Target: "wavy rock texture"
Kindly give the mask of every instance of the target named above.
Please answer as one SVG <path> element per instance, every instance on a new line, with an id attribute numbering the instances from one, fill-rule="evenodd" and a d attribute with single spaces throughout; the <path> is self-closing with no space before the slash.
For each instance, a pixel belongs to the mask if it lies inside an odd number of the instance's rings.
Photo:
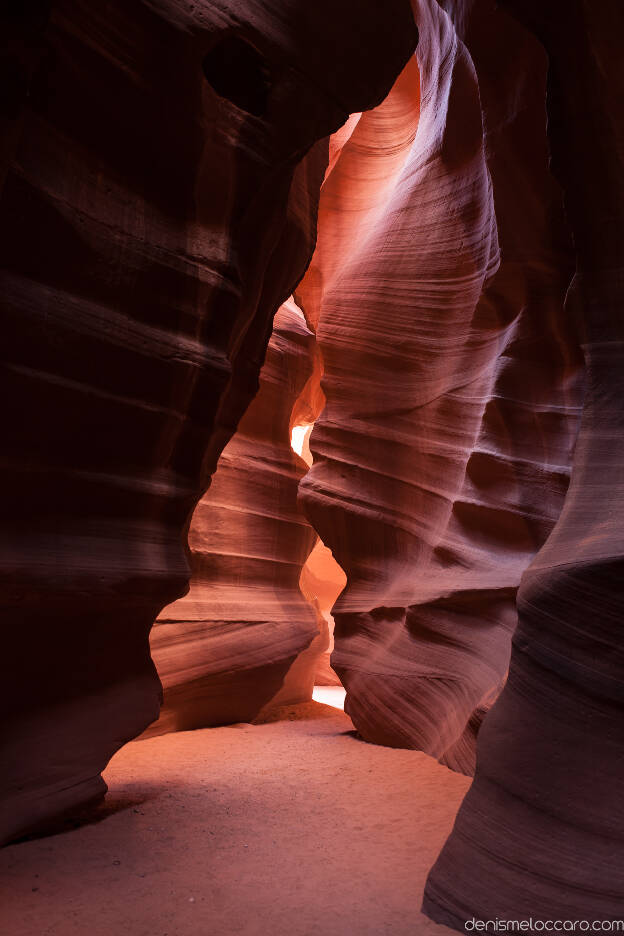
<path id="1" fill-rule="evenodd" d="M 576 273 L 567 304 L 568 315 L 580 318 L 588 379 L 569 492 L 556 528 L 523 577 L 518 600 L 520 621 L 515 635 L 508 683 L 480 734 L 476 778 L 460 810 L 455 827 L 428 881 L 424 909 L 430 916 L 462 931 L 465 919 L 502 917 L 512 919 L 602 921 L 624 919 L 624 798 L 621 791 L 624 760 L 624 654 L 622 648 L 622 619 L 624 535 L 621 519 L 624 504 L 623 449 L 623 293 L 624 247 L 621 234 L 624 223 L 624 82 L 619 38 L 624 32 L 624 7 L 614 0 L 575 3 L 505 3 L 543 42 L 549 56 L 549 128 L 554 170 L 562 185 L 577 252 Z"/>
<path id="2" fill-rule="evenodd" d="M 420 33 L 418 55 L 405 68 L 385 103 L 352 122 L 335 138 L 321 195 L 318 247 L 297 295 L 317 333 L 324 364 L 323 388 L 328 402 L 310 437 L 315 464 L 299 488 L 309 517 L 347 575 L 348 584 L 334 608 L 337 641 L 331 661 L 347 690 L 346 710 L 365 739 L 391 745 L 419 748 L 466 773 L 474 769 L 475 735 L 483 715 L 505 681 L 516 618 L 515 595 L 522 574 L 553 527 L 563 503 L 578 420 L 580 354 L 561 311 L 570 268 L 570 245 L 562 222 L 561 193 L 547 171 L 544 120 L 545 57 L 525 33 L 500 48 L 491 31 L 475 52 L 481 85 L 472 59 L 448 15 L 432 0 L 413 4 Z"/>
<path id="3" fill-rule="evenodd" d="M 380 103 L 415 45 L 415 29 L 408 3 L 340 2 L 294 3 L 283 0 L 163 0 L 95 5 L 84 0 L 56 0 L 50 4 L 27 0 L 1 9 L 3 116 L 13 123 L 0 209 L 5 376 L 1 497 L 3 514 L 2 605 L 4 634 L 1 708 L 4 716 L 1 838 L 7 838 L 105 790 L 100 772 L 113 752 L 158 716 L 160 688 L 148 649 L 148 630 L 161 608 L 184 593 L 190 573 L 183 545 L 190 515 L 256 387 L 275 312 L 301 277 L 312 252 L 318 191 L 328 152 L 321 140 L 342 125 L 348 114 Z"/>
<path id="4" fill-rule="evenodd" d="M 329 549 L 319 537 L 302 570 L 300 581 L 301 591 L 316 609 L 320 632 L 324 639 L 315 646 L 316 658 L 314 662 L 314 685 L 341 685 L 338 677 L 332 668 L 330 660 L 334 645 L 334 621 L 331 611 L 334 604 L 346 584 L 346 577 L 344 572 L 335 560 Z M 302 413 L 299 428 L 303 435 L 297 440 L 293 432 L 293 448 L 300 453 L 309 469 L 312 465 L 312 456 L 309 445 L 310 436 L 313 424 L 325 406 L 325 399 L 320 386 L 321 372 L 322 367 L 317 343 L 315 346 L 315 369 L 308 386 L 308 399 L 307 414 Z M 330 152 L 334 146 L 339 132 L 330 140 Z"/>
<path id="5" fill-rule="evenodd" d="M 319 538 L 303 569 L 300 583 L 303 593 L 316 607 L 319 617 L 321 633 L 326 634 L 326 643 L 322 646 L 318 646 L 318 656 L 314 665 L 314 685 L 342 685 L 331 665 L 331 657 L 334 647 L 334 631 L 335 623 L 331 611 L 334 604 L 346 584 L 346 577 L 344 572 L 335 560 L 330 550 Z"/>
<path id="6" fill-rule="evenodd" d="M 150 636 L 152 656 L 164 688 L 164 702 L 159 721 L 147 731 L 151 733 L 253 720 L 265 704 L 277 693 L 296 658 L 319 636 L 319 623 L 313 607 L 304 597 L 298 585 L 302 569 L 317 537 L 297 506 L 298 484 L 308 467 L 290 446 L 291 423 L 298 418 L 297 401 L 314 370 L 314 338 L 297 306 L 290 300 L 278 310 L 257 394 L 223 452 L 210 487 L 194 511 L 189 534 L 192 575 L 189 594 L 163 609 Z M 312 654 L 300 657 L 282 697 L 294 702 L 311 698 L 314 672 L 306 662 Z"/>

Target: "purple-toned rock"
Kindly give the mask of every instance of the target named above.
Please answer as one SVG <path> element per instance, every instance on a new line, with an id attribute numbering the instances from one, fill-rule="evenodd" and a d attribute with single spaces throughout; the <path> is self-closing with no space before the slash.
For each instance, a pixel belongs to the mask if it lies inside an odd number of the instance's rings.
<path id="1" fill-rule="evenodd" d="M 587 386 L 569 490 L 558 523 L 524 575 L 518 597 L 519 616 L 507 685 L 485 722 L 479 738 L 476 778 L 459 812 L 455 827 L 427 883 L 424 907 L 429 916 L 463 932 L 465 919 L 534 920 L 532 932 L 545 932 L 543 921 L 587 921 L 581 927 L 612 931 L 611 920 L 624 920 L 624 815 L 622 777 L 624 762 L 624 654 L 622 636 L 622 603 L 624 596 L 623 358 L 624 246 L 624 73 L 621 63 L 624 8 L 618 0 L 555 0 L 547 5 L 529 0 L 506 0 L 504 6 L 541 39 L 548 57 L 548 129 L 554 173 L 562 185 L 576 250 L 576 272 L 565 303 L 568 317 L 579 322 L 587 372 Z M 517 25 L 527 44 L 535 41 Z"/>
<path id="2" fill-rule="evenodd" d="M 335 643 L 332 663 L 347 689 L 346 708 L 361 735 L 369 741 L 424 750 L 457 770 L 473 772 L 476 731 L 506 678 L 516 614 L 515 598 L 521 576 L 553 528 L 565 496 L 578 421 L 581 360 L 573 332 L 562 311 L 571 265 L 570 239 L 563 223 L 561 192 L 548 171 L 544 113 L 546 62 L 538 43 L 507 18 L 475 5 L 476 40 L 464 45 L 451 18 L 432 0 L 414 3 L 420 38 L 417 51 L 380 107 L 353 120 L 332 139 L 330 169 L 321 190 L 318 246 L 297 296 L 317 332 L 324 368 L 322 386 L 328 402 L 310 437 L 315 464 L 300 486 L 307 515 L 347 575 L 347 585 L 334 607 Z"/>

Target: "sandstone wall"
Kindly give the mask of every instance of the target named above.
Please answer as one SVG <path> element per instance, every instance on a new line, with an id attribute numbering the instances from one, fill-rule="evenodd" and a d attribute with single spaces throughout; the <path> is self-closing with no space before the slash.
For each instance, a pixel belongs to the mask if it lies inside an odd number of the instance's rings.
<path id="1" fill-rule="evenodd" d="M 321 194 L 317 250 L 296 295 L 310 321 L 316 324 L 324 370 L 322 386 L 328 402 L 310 437 L 315 463 L 299 488 L 309 518 L 346 573 L 347 586 L 334 607 L 336 626 L 333 664 L 347 690 L 346 709 L 367 741 L 422 749 L 458 770 L 473 772 L 476 729 L 505 681 L 516 615 L 515 596 L 522 574 L 555 525 L 566 491 L 579 414 L 581 359 L 574 331 L 562 310 L 571 268 L 571 245 L 563 222 L 561 192 L 548 171 L 544 103 L 547 59 L 537 43 L 507 19 L 468 48 L 439 4 L 425 0 L 413 5 L 421 37 L 417 51 L 380 108 L 356 118 L 336 136 Z"/>
<path id="2" fill-rule="evenodd" d="M 576 250 L 576 270 L 566 303 L 566 315 L 579 320 L 587 370 L 587 387 L 569 491 L 556 527 L 523 576 L 518 598 L 519 622 L 514 638 L 509 680 L 480 734 L 475 781 L 462 806 L 453 831 L 428 881 L 424 909 L 429 915 L 462 931 L 465 919 L 582 920 L 595 928 L 610 929 L 608 921 L 624 919 L 624 816 L 622 790 L 624 743 L 622 620 L 624 534 L 622 525 L 623 351 L 622 287 L 624 206 L 624 81 L 619 40 L 624 30 L 624 7 L 611 0 L 540 3 L 508 1 L 503 5 L 542 42 L 549 61 L 548 126 L 555 175 L 562 185 Z"/>
<path id="3" fill-rule="evenodd" d="M 194 511 L 189 534 L 192 575 L 189 594 L 163 609 L 150 635 L 152 656 L 164 688 L 164 703 L 160 718 L 149 732 L 183 729 L 253 720 L 278 691 L 294 660 L 320 633 L 313 605 L 305 599 L 299 587 L 300 573 L 317 537 L 296 504 L 298 484 L 308 467 L 289 445 L 294 408 L 314 369 L 314 339 L 292 299 L 279 308 L 260 379 L 260 389 L 221 456 L 210 487 Z M 313 672 L 304 671 L 300 660 L 296 684 L 290 686 L 291 700 L 311 699 Z"/>
<path id="4" fill-rule="evenodd" d="M 114 751 L 158 716 L 161 689 L 147 648 L 150 626 L 162 607 L 183 594 L 190 576 L 184 541 L 192 511 L 208 484 L 217 460 L 255 392 L 275 312 L 301 278 L 313 250 L 318 190 L 328 155 L 324 138 L 341 126 L 349 114 L 380 103 L 415 44 L 415 30 L 408 4 L 323 0 L 313 5 L 282 0 L 143 0 L 95 5 L 85 0 L 28 1 L 3 6 L 0 16 L 3 84 L 2 117 L 9 124 L 0 206 L 5 377 L 1 498 L 4 526 L 2 564 L 3 663 L 0 705 L 5 723 L 2 742 L 3 839 L 105 791 L 100 772 Z"/>

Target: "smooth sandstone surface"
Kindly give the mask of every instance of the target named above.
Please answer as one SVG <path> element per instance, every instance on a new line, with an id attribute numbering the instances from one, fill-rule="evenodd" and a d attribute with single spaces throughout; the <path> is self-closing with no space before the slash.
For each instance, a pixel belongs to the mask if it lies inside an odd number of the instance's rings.
<path id="1" fill-rule="evenodd" d="M 423 894 L 426 915 L 461 931 L 468 919 L 624 919 L 622 404 L 624 165 L 623 5 L 611 0 L 413 0 L 419 47 L 407 3 L 262 0 L 114 0 L 98 10 L 85 0 L 34 0 L 0 10 L 0 233 L 5 377 L 0 498 L 3 519 L 0 839 L 14 837 L 104 793 L 102 772 L 111 755 L 158 717 L 161 689 L 149 651 L 150 627 L 165 605 L 151 643 L 166 691 L 163 713 L 152 733 L 256 717 L 273 722 L 150 738 L 124 748 L 106 773 L 114 793 L 95 825 L 6 849 L 6 929 L 22 936 L 129 933 L 261 932 L 392 933 L 444 932 L 418 914 L 427 870 L 442 847 Z M 310 694 L 314 676 L 334 680 L 325 653 L 335 619 L 334 668 L 346 686 L 349 715 L 269 707 Z M 313 422 L 313 468 L 295 488 L 304 471 L 287 444 L 292 427 Z M 456 807 L 469 782 L 422 754 L 475 777 L 444 848 Z M 293 306 L 272 317 L 293 290 L 309 327 Z M 253 401 L 271 334 L 263 388 Z"/>
<path id="2" fill-rule="evenodd" d="M 624 9 L 619 2 L 555 2 L 547 5 L 511 0 L 503 5 L 543 43 L 549 60 L 548 125 L 553 171 L 563 187 L 576 250 L 576 273 L 566 301 L 566 314 L 579 320 L 587 370 L 587 388 L 569 490 L 557 526 L 524 575 L 518 597 L 519 621 L 514 640 L 508 683 L 479 735 L 476 778 L 459 812 L 455 827 L 428 881 L 423 909 L 433 918 L 461 930 L 465 917 L 589 921 L 597 929 L 610 930 L 610 920 L 624 921 L 624 663 L 622 625 L 624 530 L 621 520 L 624 501 L 622 384 L 624 227 L 624 77 L 618 40 L 624 29 Z"/>
<path id="3" fill-rule="evenodd" d="M 346 576 L 329 549 L 319 537 L 303 568 L 300 583 L 304 595 L 313 603 L 319 614 L 321 630 L 327 633 L 327 643 L 316 657 L 314 680 L 315 684 L 321 686 L 341 686 L 340 681 L 331 664 L 331 658 L 334 648 L 334 632 L 335 622 L 331 612 L 335 602 L 346 585 Z"/>
<path id="4" fill-rule="evenodd" d="M 472 13 L 486 19 L 479 41 L 466 46 L 451 19 L 433 0 L 413 4 L 420 35 L 418 49 L 381 106 L 352 120 L 332 140 L 329 168 L 321 190 L 318 243 L 312 262 L 295 295 L 317 334 L 323 365 L 322 388 L 328 401 L 310 436 L 314 465 L 299 487 L 310 520 L 347 575 L 347 585 L 333 609 L 336 626 L 332 663 L 347 690 L 346 709 L 363 737 L 383 744 L 419 748 L 466 774 L 474 770 L 476 731 L 505 681 L 516 615 L 515 596 L 522 574 L 554 526 L 564 500 L 579 417 L 582 362 L 576 335 L 562 308 L 572 266 L 570 238 L 563 224 L 561 191 L 548 171 L 545 119 L 546 58 L 538 44 L 506 18 L 493 34 L 481 3 Z"/>
<path id="5" fill-rule="evenodd" d="M 105 791 L 100 773 L 112 754 L 159 715 L 160 687 L 148 648 L 149 629 L 162 607 L 184 594 L 190 574 L 185 543 L 191 513 L 256 389 L 275 313 L 301 278 L 312 253 L 319 186 L 327 163 L 327 138 L 350 114 L 380 103 L 415 45 L 415 29 L 407 1 L 384 4 L 343 0 L 310 4 L 280 0 L 144 0 L 130 4 L 118 0 L 96 7 L 84 0 L 57 0 L 51 3 L 7 4 L 0 13 L 3 71 L 2 119 L 10 125 L 1 154 L 0 245 L 2 260 L 4 398 L 1 502 L 3 515 L 2 578 L 3 656 L 0 707 L 3 714 L 0 840 Z"/>
<path id="6" fill-rule="evenodd" d="M 162 610 L 150 635 L 151 653 L 164 688 L 164 701 L 159 720 L 147 730 L 151 733 L 253 720 L 279 690 L 293 662 L 320 634 L 316 611 L 299 589 L 299 578 L 317 537 L 297 505 L 298 484 L 308 466 L 291 448 L 291 425 L 298 419 L 297 402 L 314 371 L 314 339 L 294 301 L 290 300 L 278 309 L 257 393 L 221 457 L 210 487 L 193 513 L 189 534 L 191 581 L 189 594 Z M 290 701 L 310 699 L 314 682 L 313 661 L 299 660 L 297 672 L 290 675 Z"/>

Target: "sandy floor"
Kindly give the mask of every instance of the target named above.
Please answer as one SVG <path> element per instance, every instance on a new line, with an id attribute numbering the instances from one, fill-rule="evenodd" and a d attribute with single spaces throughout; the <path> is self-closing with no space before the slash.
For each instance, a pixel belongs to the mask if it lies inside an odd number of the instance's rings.
<path id="1" fill-rule="evenodd" d="M 452 932 L 425 919 L 419 911 L 425 876 L 448 832 L 468 782 L 421 754 L 368 745 L 353 737 L 347 715 L 316 702 L 282 711 L 287 720 L 256 726 L 247 725 L 167 735 L 128 745 L 113 759 L 105 775 L 110 788 L 106 809 L 91 817 L 90 823 L 66 832 L 10 846 L 0 853 L 0 932 L 5 936 L 308 936 L 410 936 Z"/>

